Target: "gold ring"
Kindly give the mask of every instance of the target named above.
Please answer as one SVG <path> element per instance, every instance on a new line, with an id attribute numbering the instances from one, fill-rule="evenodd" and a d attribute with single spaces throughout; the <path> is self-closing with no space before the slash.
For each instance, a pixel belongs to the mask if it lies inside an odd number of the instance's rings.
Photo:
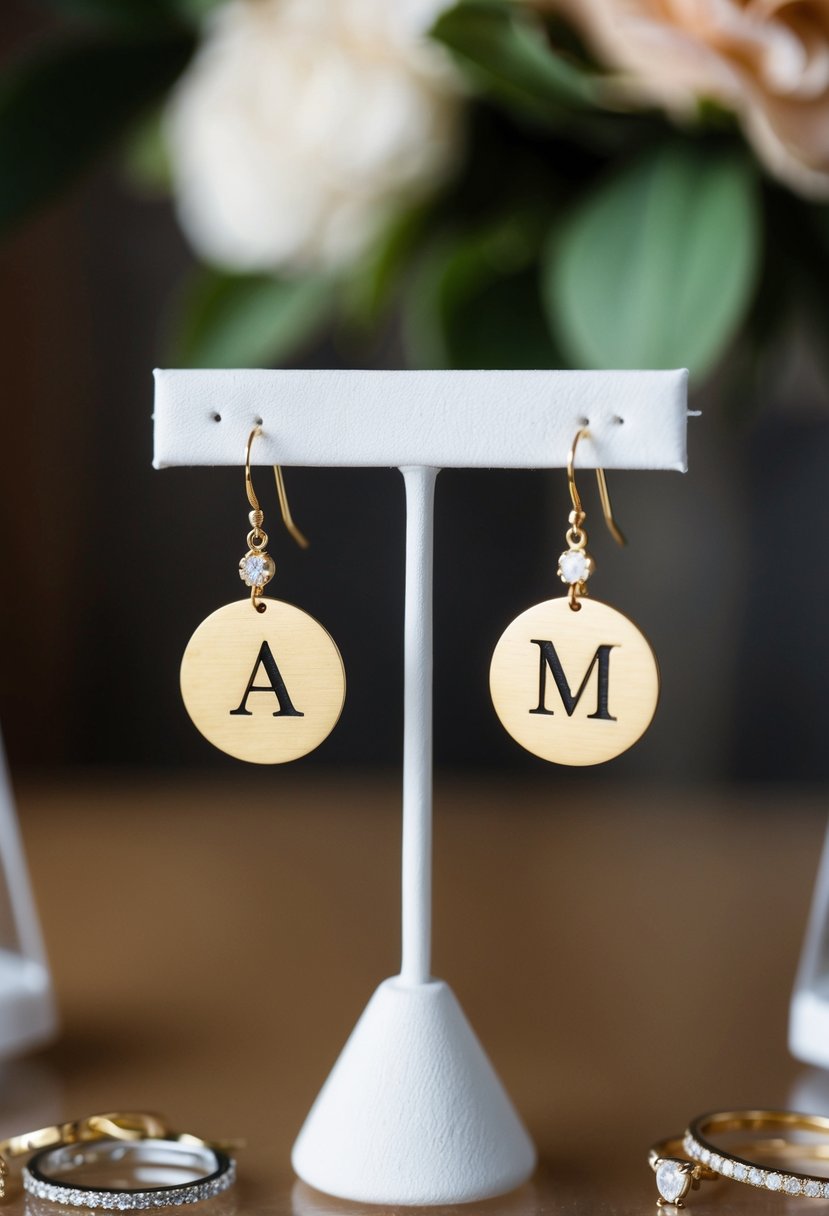
<path id="1" fill-rule="evenodd" d="M 730 1153 L 710 1142 L 708 1135 L 733 1131 L 805 1131 L 820 1134 L 824 1139 L 824 1147 L 829 1138 L 829 1117 L 785 1111 L 746 1110 L 714 1113 L 698 1117 L 690 1123 L 684 1139 L 684 1149 L 691 1159 L 707 1166 L 724 1177 L 763 1189 L 796 1197 L 829 1198 L 829 1179 L 809 1173 L 766 1169 L 763 1164 L 744 1156 Z M 811 1146 L 804 1146 L 786 1139 L 786 1144 L 802 1150 L 804 1157 L 814 1156 Z"/>
<path id="2" fill-rule="evenodd" d="M 689 1190 L 697 1188 L 701 1179 L 724 1178 L 787 1196 L 829 1199 L 829 1177 L 773 1166 L 768 1160 L 829 1161 L 829 1117 L 786 1111 L 760 1110 L 711 1112 L 693 1119 L 683 1136 L 661 1141 L 650 1150 L 649 1162 L 656 1175 L 661 1205 L 669 1204 L 682 1207 Z M 708 1137 L 730 1132 L 783 1132 L 775 1138 L 760 1138 L 729 1151 L 715 1144 Z M 815 1144 L 791 1138 L 795 1132 L 808 1132 L 823 1138 Z"/>

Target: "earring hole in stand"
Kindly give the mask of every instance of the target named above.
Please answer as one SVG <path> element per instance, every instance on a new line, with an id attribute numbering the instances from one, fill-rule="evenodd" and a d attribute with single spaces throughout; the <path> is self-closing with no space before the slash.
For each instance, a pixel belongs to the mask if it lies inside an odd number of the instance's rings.
<path id="1" fill-rule="evenodd" d="M 220 413 L 214 412 L 211 416 L 213 422 L 218 423 L 222 421 L 222 417 Z"/>
<path id="2" fill-rule="evenodd" d="M 255 424 L 256 425 L 261 427 L 263 424 L 263 419 L 261 416 L 257 416 L 254 420 Z"/>
<path id="3" fill-rule="evenodd" d="M 579 419 L 579 426 L 584 427 L 589 426 L 590 419 L 584 416 Z"/>
<path id="4" fill-rule="evenodd" d="M 617 415 L 613 417 L 613 423 L 616 425 L 623 425 L 625 421 L 623 417 Z"/>

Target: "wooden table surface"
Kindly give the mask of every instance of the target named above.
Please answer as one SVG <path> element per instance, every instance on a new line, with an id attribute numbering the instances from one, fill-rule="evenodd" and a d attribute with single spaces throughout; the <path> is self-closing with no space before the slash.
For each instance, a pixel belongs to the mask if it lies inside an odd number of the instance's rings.
<path id="1" fill-rule="evenodd" d="M 788 1004 L 825 825 L 823 798 L 784 791 L 712 792 L 629 791 L 573 784 L 454 776 L 437 785 L 434 973 L 451 984 L 539 1147 L 542 1163 L 534 1180 L 511 1196 L 466 1208 L 483 1212 L 654 1212 L 655 1191 L 645 1152 L 653 1140 L 681 1129 L 690 1115 L 721 1107 L 799 1105 L 829 1111 L 829 1077 L 792 1062 L 786 1047 Z M 202 1208 L 209 1213 L 354 1213 L 363 1208 L 314 1194 L 291 1175 L 289 1147 L 333 1061 L 378 982 L 398 969 L 400 818 L 395 777 L 327 776 L 285 770 L 261 772 L 241 768 L 229 777 L 137 778 L 129 774 L 21 785 L 18 805 L 61 1008 L 62 1034 L 54 1047 L 4 1069 L 0 1105 L 4 1132 L 98 1110 L 154 1108 L 182 1128 L 211 1137 L 245 1137 L 238 1187 Z M 698 1212 L 769 1211 L 806 1204 L 726 1182 L 694 1197 Z M 19 1197 L 6 1207 L 11 1216 L 24 1209 Z"/>

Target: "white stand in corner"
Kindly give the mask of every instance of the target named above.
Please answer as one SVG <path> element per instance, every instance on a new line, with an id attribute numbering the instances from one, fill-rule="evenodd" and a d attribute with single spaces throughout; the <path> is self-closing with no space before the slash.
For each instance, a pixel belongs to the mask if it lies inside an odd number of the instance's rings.
<path id="1" fill-rule="evenodd" d="M 579 445 L 579 463 L 587 467 L 685 469 L 686 379 L 685 372 L 433 372 L 161 371 L 156 373 L 155 465 L 241 464 L 245 440 L 254 424 L 263 428 L 255 450 L 261 464 L 401 467 L 406 483 L 407 525 L 401 974 L 378 987 L 318 1096 L 295 1143 L 292 1160 L 298 1174 L 307 1184 L 344 1199 L 391 1205 L 445 1205 L 479 1200 L 506 1192 L 526 1180 L 535 1166 L 535 1148 L 448 985 L 430 975 L 431 911 L 431 825 L 432 549 L 434 484 L 439 467 L 563 467 L 576 431 L 588 424 L 592 440 Z"/>
<path id="2" fill-rule="evenodd" d="M 56 1031 L 57 1019 L 52 987 L 20 836 L 9 779 L 0 743 L 0 1058 L 14 1057 L 51 1039 Z"/>
<path id="3" fill-rule="evenodd" d="M 800 1060 L 829 1069 L 829 831 L 827 831 L 798 973 L 790 1007 L 789 1042 L 791 1053 Z"/>

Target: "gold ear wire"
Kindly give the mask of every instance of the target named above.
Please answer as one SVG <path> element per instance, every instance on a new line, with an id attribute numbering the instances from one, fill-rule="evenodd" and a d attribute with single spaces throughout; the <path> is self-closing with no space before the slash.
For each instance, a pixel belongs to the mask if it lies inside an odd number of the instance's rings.
<path id="1" fill-rule="evenodd" d="M 577 518 L 572 521 L 574 527 L 579 528 L 586 518 L 576 484 L 575 475 L 575 464 L 576 450 L 580 439 L 592 438 L 588 429 L 584 427 L 577 431 L 568 455 L 567 470 L 568 485 L 574 514 Z M 626 539 L 614 518 L 604 469 L 596 467 L 596 473 L 602 509 L 606 525 L 616 543 L 623 547 L 627 544 Z"/>
<path id="2" fill-rule="evenodd" d="M 305 550 L 309 547 L 310 543 L 293 519 L 288 500 L 281 466 L 275 464 L 273 467 L 282 520 L 288 532 L 299 546 Z M 251 431 L 248 437 L 245 450 L 245 485 L 249 504 L 254 511 L 261 513 L 261 506 L 253 488 L 251 472 L 251 452 L 253 441 L 256 437 L 262 434 L 261 427 L 257 424 Z"/>
<path id="3" fill-rule="evenodd" d="M 309 541 L 296 524 L 293 519 L 288 502 L 284 479 L 281 466 L 275 464 L 273 467 L 280 509 L 284 525 L 297 544 L 303 549 L 307 549 L 311 545 Z"/>

